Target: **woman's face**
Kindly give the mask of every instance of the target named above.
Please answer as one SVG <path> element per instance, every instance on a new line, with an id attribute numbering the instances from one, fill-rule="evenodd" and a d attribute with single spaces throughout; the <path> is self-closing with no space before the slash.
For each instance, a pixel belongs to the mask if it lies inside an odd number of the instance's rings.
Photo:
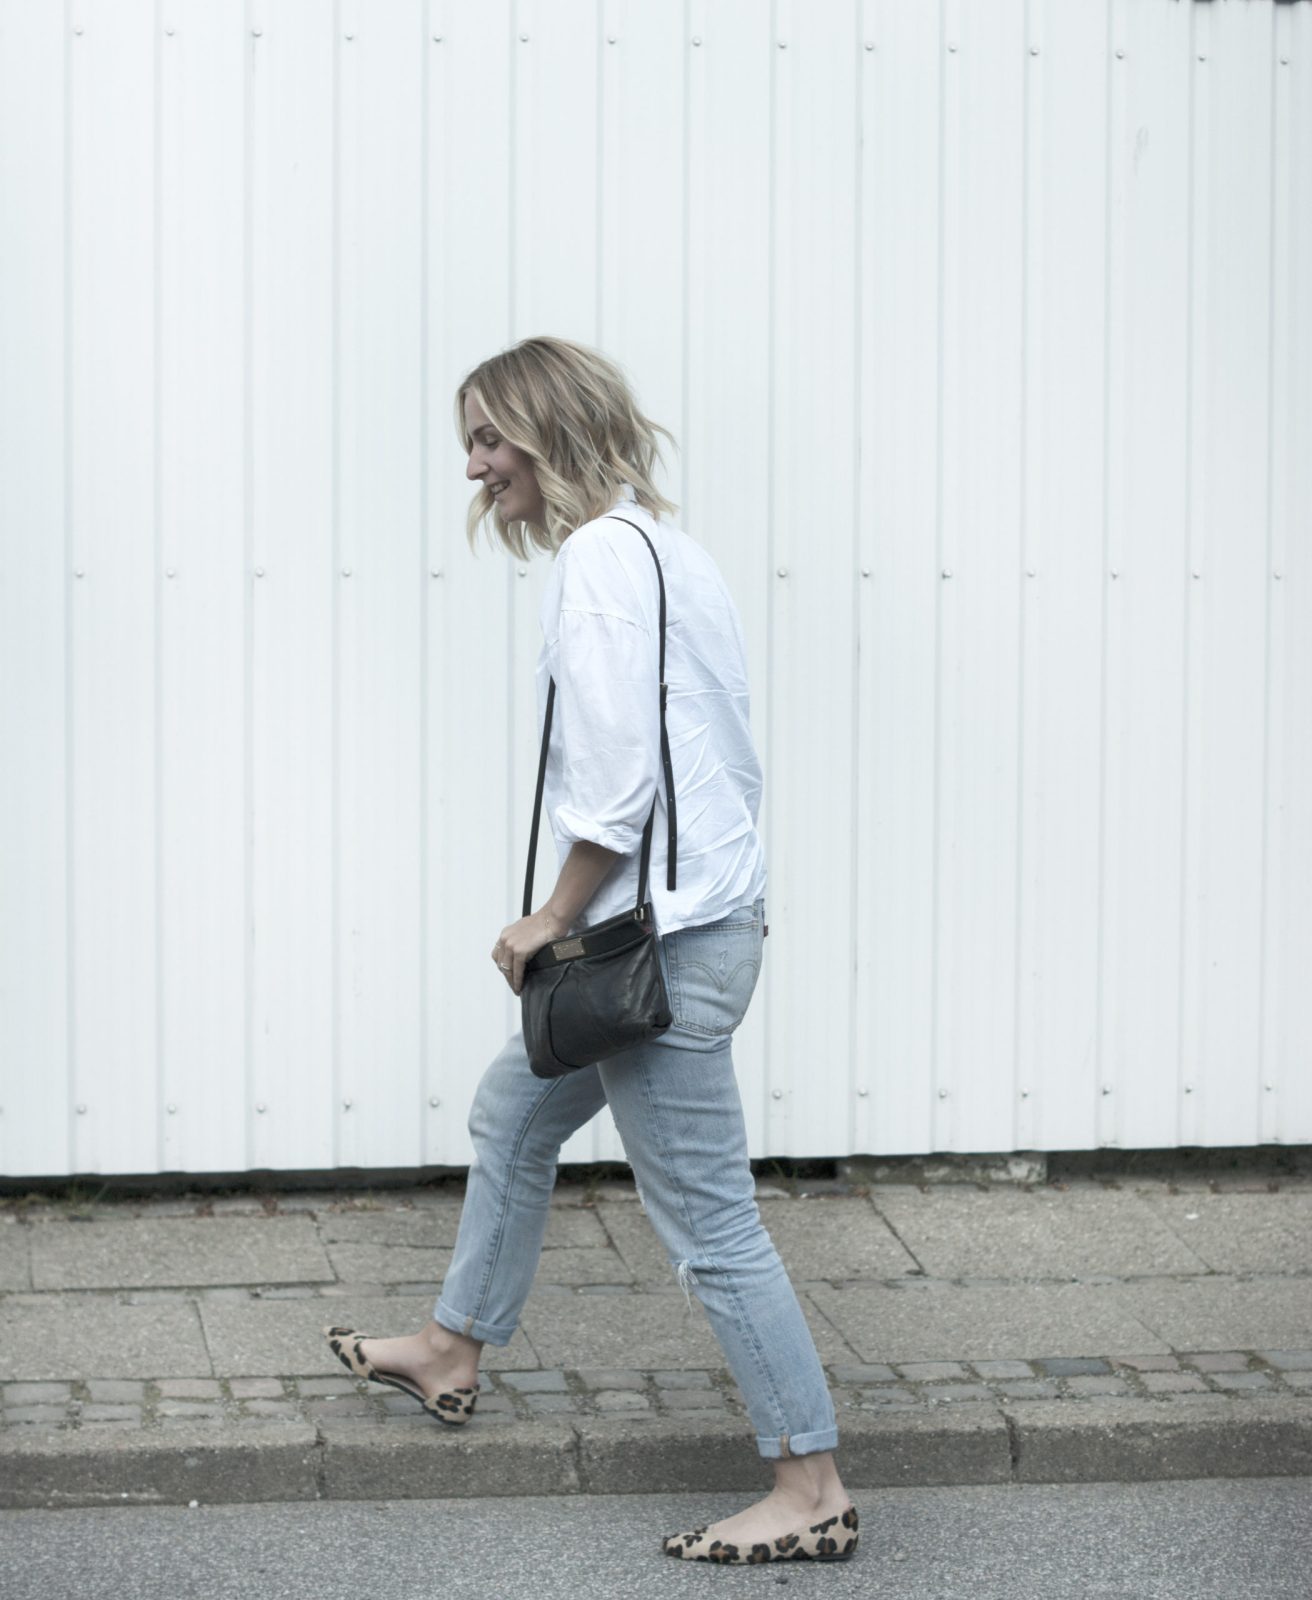
<path id="1" fill-rule="evenodd" d="M 482 482 L 492 494 L 504 520 L 508 522 L 522 521 L 542 526 L 545 520 L 545 507 L 531 459 L 524 451 L 502 438 L 470 391 L 464 401 L 465 426 L 471 442 L 466 472 L 467 478 Z"/>

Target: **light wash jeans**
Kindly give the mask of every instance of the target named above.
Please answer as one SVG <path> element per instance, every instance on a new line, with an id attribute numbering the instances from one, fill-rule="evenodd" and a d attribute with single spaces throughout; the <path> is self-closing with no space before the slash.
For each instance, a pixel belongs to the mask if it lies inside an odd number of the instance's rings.
<path id="1" fill-rule="evenodd" d="M 676 930 L 659 941 L 675 1024 L 659 1038 L 584 1069 L 548 1080 L 532 1075 L 520 1031 L 511 1037 L 480 1080 L 468 1121 L 475 1151 L 453 1257 L 434 1308 L 434 1320 L 449 1329 L 498 1346 L 511 1340 L 538 1265 L 562 1142 L 608 1102 L 648 1216 L 685 1291 L 694 1286 L 747 1407 L 761 1456 L 773 1458 L 831 1450 L 838 1444 L 834 1409 L 818 1354 L 795 1292 L 759 1214 L 730 1039 L 745 1014 L 759 975 L 763 948 L 764 900 L 759 899 L 712 923 Z"/>

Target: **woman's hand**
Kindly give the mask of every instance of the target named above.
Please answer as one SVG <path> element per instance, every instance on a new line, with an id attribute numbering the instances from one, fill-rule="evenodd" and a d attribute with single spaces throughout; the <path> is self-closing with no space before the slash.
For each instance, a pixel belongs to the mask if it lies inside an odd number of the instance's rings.
<path id="1" fill-rule="evenodd" d="M 492 958 L 515 994 L 520 994 L 523 988 L 525 963 L 542 947 L 568 933 L 568 926 L 545 906 L 538 911 L 505 927 L 492 951 Z"/>

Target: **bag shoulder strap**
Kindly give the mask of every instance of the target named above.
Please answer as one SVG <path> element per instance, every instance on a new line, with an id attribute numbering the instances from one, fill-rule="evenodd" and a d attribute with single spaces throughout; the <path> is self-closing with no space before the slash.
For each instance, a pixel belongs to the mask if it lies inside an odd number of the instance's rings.
<path id="1" fill-rule="evenodd" d="M 661 565 L 651 540 L 643 529 L 626 517 L 613 517 L 635 529 L 644 539 L 655 563 L 660 591 L 659 698 L 662 762 L 665 782 L 667 813 L 667 889 L 673 891 L 677 884 L 677 825 L 673 776 L 666 721 L 667 687 L 665 677 L 666 594 Z M 553 677 L 549 684 L 525 880 L 522 915 L 529 916 L 532 909 L 532 891 L 547 759 L 556 685 Z M 652 807 L 643 831 L 636 909 L 640 913 L 646 901 L 652 834 L 656 801 L 653 795 Z"/>

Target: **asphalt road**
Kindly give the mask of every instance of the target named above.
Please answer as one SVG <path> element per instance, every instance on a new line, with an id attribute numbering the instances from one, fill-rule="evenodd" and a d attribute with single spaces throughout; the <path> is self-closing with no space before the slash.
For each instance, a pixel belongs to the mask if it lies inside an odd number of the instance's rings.
<path id="1" fill-rule="evenodd" d="M 659 1535 L 737 1510 L 741 1496 L 585 1496 L 13 1511 L 0 1513 L 0 1597 L 8 1600 L 313 1600 L 610 1600 L 614 1597 L 705 1595 L 708 1585 L 729 1585 L 734 1593 L 890 1597 L 900 1600 L 1298 1600 L 1312 1597 L 1312 1480 L 1258 1480 L 905 1489 L 861 1492 L 856 1498 L 862 1517 L 860 1552 L 849 1562 L 724 1569 L 673 1560 L 660 1553 Z"/>

